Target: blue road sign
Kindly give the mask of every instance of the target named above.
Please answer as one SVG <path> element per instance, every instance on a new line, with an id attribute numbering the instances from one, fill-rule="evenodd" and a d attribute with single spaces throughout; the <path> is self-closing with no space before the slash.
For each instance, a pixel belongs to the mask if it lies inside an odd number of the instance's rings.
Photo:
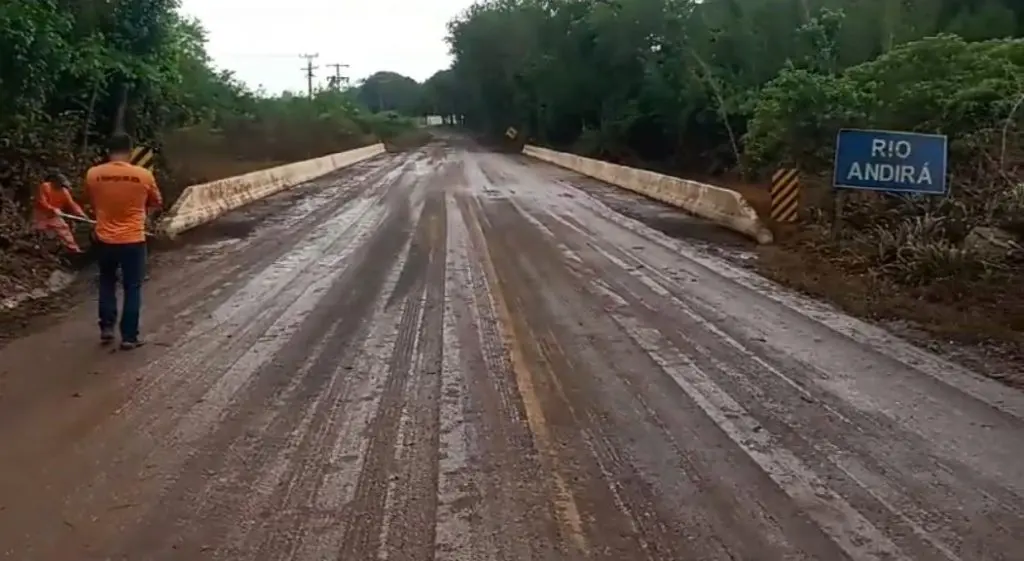
<path id="1" fill-rule="evenodd" d="M 833 183 L 835 187 L 844 188 L 906 193 L 945 194 L 947 187 L 947 138 L 942 135 L 937 135 L 888 131 L 844 129 L 839 132 L 837 139 Z"/>

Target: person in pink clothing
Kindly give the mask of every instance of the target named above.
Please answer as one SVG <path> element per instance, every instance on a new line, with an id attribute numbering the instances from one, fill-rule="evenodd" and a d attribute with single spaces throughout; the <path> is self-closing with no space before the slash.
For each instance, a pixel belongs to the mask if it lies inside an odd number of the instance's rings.
<path id="1" fill-rule="evenodd" d="M 83 253 L 82 249 L 78 245 L 68 224 L 58 213 L 62 212 L 87 218 L 87 215 L 71 194 L 70 183 L 64 175 L 59 173 L 52 173 L 39 186 L 33 209 L 33 224 L 36 229 L 54 234 L 69 252 L 76 255 Z"/>

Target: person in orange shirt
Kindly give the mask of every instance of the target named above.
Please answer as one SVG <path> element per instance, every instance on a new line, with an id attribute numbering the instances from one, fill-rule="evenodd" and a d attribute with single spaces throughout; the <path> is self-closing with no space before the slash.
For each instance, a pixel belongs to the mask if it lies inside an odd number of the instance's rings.
<path id="1" fill-rule="evenodd" d="M 56 172 L 48 175 L 45 180 L 39 186 L 33 209 L 33 224 L 35 229 L 55 234 L 67 250 L 73 255 L 80 255 L 84 252 L 78 245 L 68 224 L 59 214 L 64 212 L 82 217 L 88 218 L 86 214 L 75 201 L 70 190 L 70 182 L 63 174 Z"/>
<path id="2" fill-rule="evenodd" d="M 123 288 L 123 305 L 120 322 L 121 348 L 125 351 L 139 347 L 144 343 L 139 336 L 139 323 L 141 311 L 141 287 L 145 273 L 146 251 L 146 226 L 148 214 L 162 206 L 162 198 L 154 177 L 150 171 L 130 163 L 133 142 L 129 135 L 116 134 L 111 137 L 108 147 L 110 157 L 108 162 L 92 167 L 86 174 L 85 187 L 88 198 L 95 213 L 95 247 L 99 269 L 98 313 L 102 344 L 108 344 L 114 341 L 114 329 L 118 314 L 117 279 L 120 270 Z"/>

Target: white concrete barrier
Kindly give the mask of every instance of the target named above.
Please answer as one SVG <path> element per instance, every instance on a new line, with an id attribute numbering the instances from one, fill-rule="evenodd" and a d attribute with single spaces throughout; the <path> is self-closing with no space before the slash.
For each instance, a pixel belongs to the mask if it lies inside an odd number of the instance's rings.
<path id="1" fill-rule="evenodd" d="M 682 209 L 756 239 L 760 243 L 764 244 L 773 242 L 773 235 L 744 197 L 738 192 L 695 181 L 682 179 L 654 172 L 619 165 L 526 144 L 523 153 L 529 156 L 638 193 Z"/>
<path id="2" fill-rule="evenodd" d="M 185 231 L 212 220 L 234 209 L 331 172 L 336 169 L 343 168 L 384 153 L 384 144 L 375 144 L 366 147 L 267 169 L 187 187 L 173 206 L 162 219 L 159 226 L 160 231 L 169 237 L 173 237 Z"/>

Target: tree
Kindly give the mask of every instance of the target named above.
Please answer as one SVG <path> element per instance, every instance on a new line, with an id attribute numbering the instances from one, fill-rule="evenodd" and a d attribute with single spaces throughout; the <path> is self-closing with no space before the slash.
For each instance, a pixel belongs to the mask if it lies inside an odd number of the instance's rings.
<path id="1" fill-rule="evenodd" d="M 421 85 L 411 78 L 390 71 L 382 71 L 374 74 L 365 79 L 357 89 L 356 97 L 365 106 L 376 112 L 394 111 L 406 115 L 413 115 L 418 113 L 422 108 Z"/>
<path id="2" fill-rule="evenodd" d="M 248 89 L 229 72 L 215 68 L 206 51 L 206 36 L 200 22 L 181 16 L 177 0 L 6 0 L 0 3 L 0 140 L 0 196 L 12 193 L 23 200 L 43 173 L 54 166 L 80 170 L 98 158 L 96 147 L 119 124 L 141 140 L 158 146 L 182 129 L 207 131 L 212 138 L 189 138 L 193 145 L 203 146 L 202 159 L 216 156 L 233 163 L 248 158 L 260 163 L 312 156 L 348 148 L 383 130 L 381 123 L 366 116 L 351 92 L 323 92 L 313 100 L 281 96 L 271 98 Z M 412 113 L 420 107 L 419 85 L 409 79 L 386 72 L 373 76 L 368 84 L 382 86 L 380 97 L 386 99 L 389 107 Z M 219 142 L 220 135 L 238 135 L 229 142 Z M 389 134 L 397 123 L 386 124 Z"/>
<path id="3" fill-rule="evenodd" d="M 457 80 L 452 70 L 446 69 L 436 73 L 425 82 L 421 89 L 421 105 L 418 113 L 426 115 L 437 115 L 442 116 L 447 124 L 454 124 L 459 112 L 459 108 L 463 103 L 463 98 L 459 89 Z"/>
<path id="4" fill-rule="evenodd" d="M 466 116 L 467 126 L 497 135 L 513 124 L 538 141 L 610 159 L 636 161 L 704 172 L 735 166 L 742 155 L 745 135 L 763 89 L 786 69 L 794 66 L 818 73 L 833 73 L 868 61 L 899 46 L 949 29 L 973 40 L 1004 37 L 1023 29 L 1024 9 L 1007 0 L 716 0 L 490 0 L 473 6 L 450 22 L 448 39 L 454 59 L 445 95 L 452 110 Z"/>

